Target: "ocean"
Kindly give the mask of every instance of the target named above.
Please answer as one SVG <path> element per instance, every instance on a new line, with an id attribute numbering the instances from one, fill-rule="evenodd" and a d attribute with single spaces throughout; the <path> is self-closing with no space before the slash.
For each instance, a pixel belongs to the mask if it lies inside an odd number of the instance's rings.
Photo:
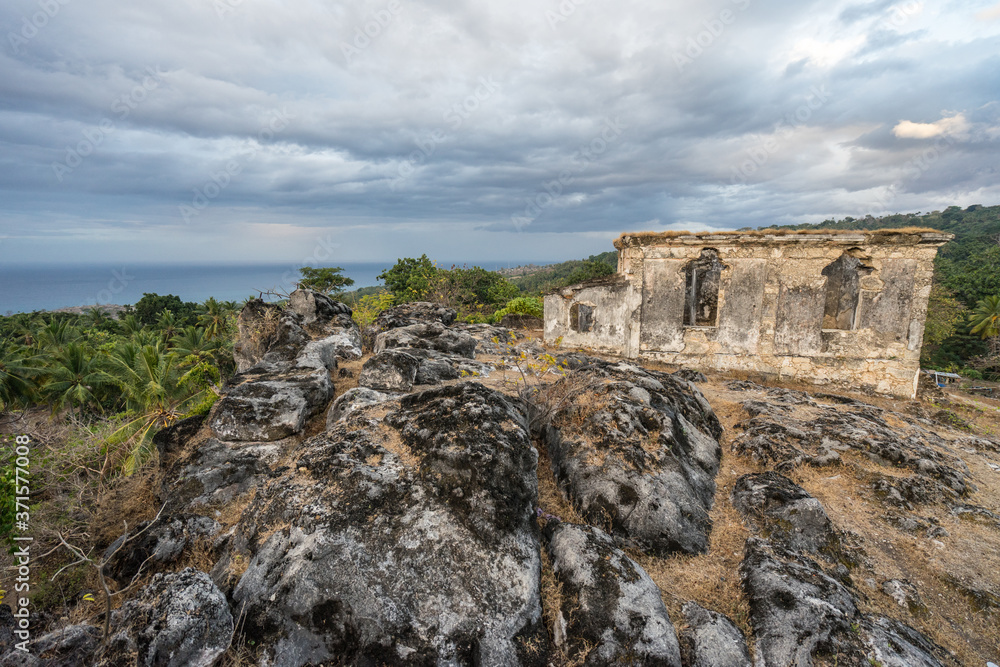
<path id="1" fill-rule="evenodd" d="M 22 265 L 0 264 L 0 315 L 101 304 L 134 304 L 146 293 L 178 296 L 183 301 L 200 303 L 211 297 L 225 301 L 242 301 L 265 290 L 290 292 L 299 276 L 298 266 L 292 263 L 274 264 L 222 265 L 132 264 Z M 382 271 L 394 265 L 395 261 L 343 264 L 343 275 L 356 280 L 352 289 L 381 284 L 376 278 Z M 530 263 L 526 262 L 483 263 L 479 265 L 491 270 Z M 438 266 L 451 266 L 452 262 L 439 262 Z"/>

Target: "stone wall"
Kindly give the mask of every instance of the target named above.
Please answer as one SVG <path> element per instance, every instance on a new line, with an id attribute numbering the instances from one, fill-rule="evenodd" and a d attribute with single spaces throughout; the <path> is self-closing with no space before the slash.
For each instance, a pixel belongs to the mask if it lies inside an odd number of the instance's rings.
<path id="1" fill-rule="evenodd" d="M 952 237 L 932 230 L 885 230 L 874 232 L 793 232 L 625 234 L 614 243 L 619 252 L 618 272 L 614 277 L 566 288 L 545 297 L 545 341 L 595 350 L 708 370 L 743 370 L 906 397 L 914 397 L 928 299 L 937 249 Z M 691 319 L 696 310 L 697 325 L 684 324 Z M 719 275 L 715 255 L 723 266 Z"/>

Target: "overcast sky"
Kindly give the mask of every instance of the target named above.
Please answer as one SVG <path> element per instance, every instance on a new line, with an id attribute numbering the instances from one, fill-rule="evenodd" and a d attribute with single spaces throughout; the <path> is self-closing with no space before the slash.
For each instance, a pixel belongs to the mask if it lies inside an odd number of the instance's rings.
<path id="1" fill-rule="evenodd" d="M 636 1 L 562 0 L 383 0 L 342 2 L 253 0 L 4 0 L 0 16 L 0 261 L 296 261 L 312 256 L 346 263 L 419 255 L 474 261 L 572 258 L 611 249 L 611 240 L 623 231 L 726 228 L 939 209 L 951 204 L 1000 204 L 1000 5 L 993 0 L 870 2 L 791 0 Z"/>

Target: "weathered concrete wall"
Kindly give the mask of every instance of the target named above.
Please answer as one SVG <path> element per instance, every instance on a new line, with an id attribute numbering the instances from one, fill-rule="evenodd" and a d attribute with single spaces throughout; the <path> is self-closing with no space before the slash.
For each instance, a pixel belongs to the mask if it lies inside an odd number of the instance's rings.
<path id="1" fill-rule="evenodd" d="M 545 297 L 545 338 L 550 343 L 561 337 L 563 344 L 710 370 L 745 370 L 822 383 L 832 383 L 907 397 L 914 395 L 935 253 L 951 236 L 926 229 L 872 232 L 671 234 L 623 235 L 615 244 L 619 251 L 619 272 L 613 280 L 576 286 Z M 686 268 L 708 249 L 717 251 L 723 267 L 719 281 L 718 312 L 716 326 L 685 326 Z M 595 323 L 592 331 L 574 331 L 569 313 L 576 302 L 593 307 Z M 858 273 L 845 278 L 838 268 L 844 265 Z M 841 283 L 849 286 L 843 294 L 836 291 Z M 849 259 L 827 269 L 847 253 Z M 823 329 L 825 323 L 845 328 Z"/>

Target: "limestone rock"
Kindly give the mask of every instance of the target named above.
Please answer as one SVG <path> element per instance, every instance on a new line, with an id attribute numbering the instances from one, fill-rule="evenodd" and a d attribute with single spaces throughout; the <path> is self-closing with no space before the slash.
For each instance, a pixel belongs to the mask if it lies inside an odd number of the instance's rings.
<path id="1" fill-rule="evenodd" d="M 551 556 L 555 576 L 562 585 L 563 607 L 560 611 L 561 627 L 565 627 L 565 635 L 557 634 L 556 643 L 566 643 L 570 659 L 583 658 L 586 665 L 633 664 L 680 667 L 680 651 L 676 635 L 658 588 L 643 569 L 615 546 L 611 538 L 600 529 L 588 526 L 554 522 L 546 528 L 547 548 Z"/>
<path id="2" fill-rule="evenodd" d="M 772 541 L 789 550 L 831 555 L 838 549 L 839 540 L 821 503 L 802 488 L 787 478 L 775 472 L 746 475 L 737 480 L 732 493 L 733 506 Z"/>
<path id="3" fill-rule="evenodd" d="M 207 504 L 225 504 L 254 487 L 264 478 L 271 474 L 271 465 L 277 461 L 282 451 L 282 443 L 249 443 L 225 442 L 210 437 L 197 447 L 191 447 L 175 458 L 160 462 L 165 471 L 159 495 L 160 502 L 169 502 L 169 512 L 179 512 Z"/>
<path id="4" fill-rule="evenodd" d="M 332 403 L 327 413 L 327 429 L 333 428 L 335 424 L 349 416 L 359 409 L 398 398 L 398 395 L 380 392 L 366 387 L 356 387 L 348 390 Z"/>
<path id="5" fill-rule="evenodd" d="M 708 610 L 693 602 L 687 602 L 682 609 L 687 625 L 682 631 L 680 637 L 680 644 L 685 667 L 751 667 L 752 664 L 745 636 L 729 618 L 716 612 Z"/>
<path id="6" fill-rule="evenodd" d="M 177 573 L 156 575 L 148 586 L 143 589 L 137 598 L 129 601 L 112 613 L 112 634 L 99 666 L 110 667 L 126 664 L 159 665 L 166 667 L 209 667 L 229 648 L 234 627 L 233 619 L 225 597 L 208 575 L 191 567 Z"/>
<path id="7" fill-rule="evenodd" d="M 367 333 L 373 337 L 382 332 L 395 328 L 424 323 L 440 323 L 446 326 L 451 325 L 455 320 L 457 315 L 456 311 L 441 304 L 426 302 L 410 302 L 384 310 L 379 314 Z"/>
<path id="8" fill-rule="evenodd" d="M 345 314 L 349 316 L 353 313 L 350 308 L 343 303 L 337 302 L 325 294 L 309 289 L 297 289 L 289 295 L 288 308 L 302 317 L 302 324 L 308 325 L 317 321 L 326 322 L 339 315 Z"/>
<path id="9" fill-rule="evenodd" d="M 94 664 L 94 656 L 100 645 L 101 631 L 91 625 L 71 625 L 39 637 L 28 644 L 28 653 L 8 647 L 6 654 L 0 646 L 0 667 L 89 667 Z M 5 605 L 0 605 L 0 609 L 10 609 Z"/>
<path id="10" fill-rule="evenodd" d="M 197 415 L 185 419 L 179 420 L 154 434 L 152 441 L 157 448 L 161 461 L 169 455 L 182 449 L 188 441 L 195 437 L 205 420 L 205 415 Z"/>
<path id="11" fill-rule="evenodd" d="M 812 654 L 818 650 L 846 652 L 856 652 L 860 639 L 850 627 L 860 619 L 854 598 L 845 586 L 824 573 L 816 563 L 794 553 L 773 549 L 763 540 L 752 538 L 747 540 L 745 556 L 741 566 L 742 581 L 749 603 L 758 665 L 793 665 L 797 667 L 807 667 L 812 664 Z"/>
<path id="12" fill-rule="evenodd" d="M 389 350 L 375 354 L 364 363 L 358 381 L 360 386 L 387 392 L 407 392 L 411 390 L 415 380 L 420 363 L 416 357 L 400 350 Z"/>
<path id="13" fill-rule="evenodd" d="M 210 422 L 211 428 L 219 439 L 231 441 L 269 441 L 278 440 L 299 432 L 304 428 L 306 421 L 326 407 L 334 392 L 328 369 L 306 367 L 277 372 L 252 371 L 233 377 L 228 392 L 215 406 Z"/>
<path id="14" fill-rule="evenodd" d="M 427 350 L 433 350 L 471 359 L 475 356 L 477 342 L 473 337 L 466 333 L 449 328 L 438 322 L 408 325 L 404 327 L 394 328 L 379 334 L 375 337 L 374 352 L 377 354 L 386 350 L 404 348 L 411 348 Z"/>
<path id="15" fill-rule="evenodd" d="M 678 552 L 699 553 L 707 549 L 711 522 L 708 513 L 714 501 L 715 483 L 721 452 L 717 439 L 722 427 L 699 391 L 692 384 L 665 373 L 645 370 L 624 363 L 610 364 L 594 360 L 580 366 L 561 380 L 541 388 L 533 399 L 544 413 L 538 417 L 558 483 L 589 523 L 606 528 L 626 545 L 660 556 Z"/>
<path id="16" fill-rule="evenodd" d="M 241 373 L 263 361 L 277 362 L 293 360 L 309 339 L 308 335 L 301 327 L 298 316 L 290 311 L 284 311 L 279 305 L 267 303 L 260 299 L 251 299 L 242 309 L 237 320 L 239 334 L 234 347 L 234 355 L 237 366 L 237 372 Z"/>
<path id="17" fill-rule="evenodd" d="M 291 667 L 337 660 L 346 664 L 545 665 L 547 638 L 541 621 L 539 540 L 533 514 L 537 502 L 536 457 L 523 416 L 504 396 L 477 383 L 461 383 L 409 395 L 389 403 L 356 410 L 323 433 L 303 442 L 293 452 L 298 464 L 257 489 L 217 570 L 226 569 L 228 559 L 244 553 L 250 564 L 231 592 L 234 604 L 246 609 L 244 627 L 265 649 L 265 660 L 276 667 Z"/>
<path id="18" fill-rule="evenodd" d="M 176 562 L 187 548 L 200 538 L 206 538 L 216 535 L 222 526 L 212 518 L 190 514 L 183 514 L 160 520 L 150 528 L 147 521 L 136 526 L 128 535 L 139 535 L 133 540 L 128 542 L 117 549 L 119 542 L 114 543 L 107 551 L 104 557 L 107 562 L 105 572 L 122 585 L 126 585 L 145 563 L 146 569 Z"/>

